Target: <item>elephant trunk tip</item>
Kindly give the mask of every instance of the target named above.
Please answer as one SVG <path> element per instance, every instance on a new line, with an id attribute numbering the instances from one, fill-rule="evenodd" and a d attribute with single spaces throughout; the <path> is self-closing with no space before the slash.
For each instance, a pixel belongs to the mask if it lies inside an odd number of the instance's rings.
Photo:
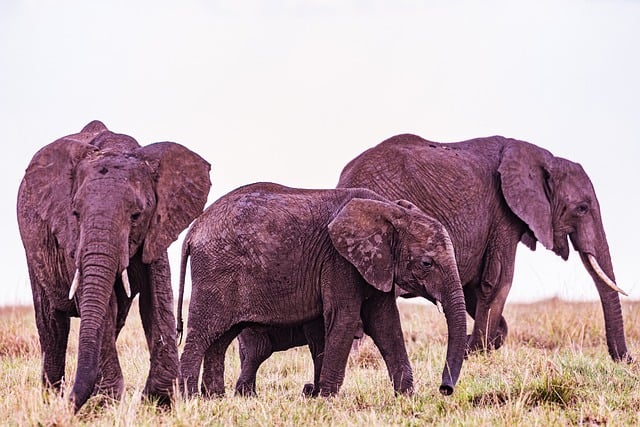
<path id="1" fill-rule="evenodd" d="M 439 388 L 440 393 L 445 396 L 449 396 L 453 393 L 454 389 L 453 385 L 449 384 L 445 384 L 443 383 Z"/>

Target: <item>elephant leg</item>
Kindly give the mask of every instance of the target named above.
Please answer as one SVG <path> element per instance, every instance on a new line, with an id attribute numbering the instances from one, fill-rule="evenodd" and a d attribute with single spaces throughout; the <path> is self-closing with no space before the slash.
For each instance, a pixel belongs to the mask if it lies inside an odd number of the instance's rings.
<path id="1" fill-rule="evenodd" d="M 469 284 L 463 287 L 463 291 L 465 300 L 465 304 L 466 310 L 469 315 L 474 321 L 475 326 L 475 317 L 477 306 L 477 284 Z M 470 348 L 472 339 L 472 334 L 467 334 L 467 345 L 465 351 L 465 357 L 467 357 L 471 352 Z"/>
<path id="2" fill-rule="evenodd" d="M 219 397 L 224 396 L 225 392 L 224 375 L 224 371 L 225 355 L 228 347 L 241 330 L 239 326 L 234 326 L 212 342 L 204 354 L 204 364 L 203 368 L 201 392 L 203 396 L 210 397 Z"/>
<path id="3" fill-rule="evenodd" d="M 309 397 L 315 397 L 319 392 L 319 384 L 321 371 L 323 364 L 325 342 L 324 344 L 324 324 L 321 317 L 318 319 L 308 323 L 303 326 L 303 331 L 310 351 L 314 366 L 314 380 L 313 384 L 306 384 L 303 388 L 303 395 Z"/>
<path id="4" fill-rule="evenodd" d="M 505 253 L 503 249 L 489 249 L 485 257 L 486 260 L 480 285 L 475 290 L 476 304 L 474 318 L 474 325 L 471 337 L 468 342 L 468 352 L 497 349 L 503 345 L 508 331 L 507 323 L 502 315 L 505 303 L 511 287 L 514 269 L 515 249 L 515 244 L 513 249 L 508 249 L 512 252 Z M 469 299 L 465 291 L 465 303 Z"/>
<path id="5" fill-rule="evenodd" d="M 52 314 L 42 306 L 47 304 L 39 303 L 35 307 L 36 320 L 43 360 L 42 373 L 42 382 L 45 387 L 50 387 L 57 391 L 60 391 L 64 377 L 66 358 L 66 352 L 70 327 L 70 320 L 66 313 L 54 310 Z"/>
<path id="6" fill-rule="evenodd" d="M 477 286 L 469 285 L 463 288 L 467 313 L 475 320 L 476 315 L 478 295 L 480 292 Z M 493 340 L 493 348 L 496 349 L 500 348 L 503 344 L 508 332 L 508 326 L 505 318 L 501 314 L 496 333 Z M 472 337 L 472 333 L 467 336 L 467 342 L 466 357 L 471 353 Z M 478 351 L 477 347 L 474 351 Z M 484 348 L 485 346 L 479 347 Z"/>
<path id="7" fill-rule="evenodd" d="M 96 395 L 104 395 L 116 399 L 120 398 L 124 389 L 124 382 L 122 372 L 117 353 L 116 344 L 116 323 L 118 308 L 116 293 L 114 292 L 111 296 L 104 324 L 104 331 L 102 344 L 100 352 L 99 373 L 99 379 L 93 394 Z"/>
<path id="8" fill-rule="evenodd" d="M 246 328 L 239 334 L 238 338 L 241 367 L 241 371 L 236 384 L 235 391 L 236 395 L 251 396 L 256 396 L 256 377 L 258 369 L 263 362 L 270 357 L 273 352 L 273 347 L 268 334 L 262 330 L 257 330 L 253 328 Z"/>
<path id="9" fill-rule="evenodd" d="M 38 274 L 30 267 L 29 272 L 32 288 L 36 324 L 38 332 L 43 361 L 42 370 L 42 382 L 45 387 L 50 387 L 57 391 L 60 391 L 64 376 L 66 359 L 66 352 L 70 327 L 70 321 L 69 316 L 65 313 L 51 308 L 50 302 L 43 290 L 44 286 L 38 279 Z"/>
<path id="10" fill-rule="evenodd" d="M 200 369 L 208 343 L 202 336 L 197 336 L 193 333 L 189 333 L 186 339 L 185 345 L 180 360 L 180 366 L 179 389 L 187 396 L 193 396 L 197 394 L 198 390 L 198 382 L 200 373 Z"/>
<path id="11" fill-rule="evenodd" d="M 364 326 L 364 332 L 370 336 L 380 351 L 385 362 L 396 393 L 413 394 L 413 376 L 404 341 L 397 305 L 393 294 L 381 294 L 364 301 L 361 313 Z"/>
<path id="12" fill-rule="evenodd" d="M 166 251 L 161 258 L 148 266 L 149 272 L 148 276 L 149 280 L 142 280 L 139 301 L 141 318 L 150 353 L 150 369 L 143 393 L 146 396 L 156 399 L 161 403 L 169 403 L 172 394 L 174 383 L 178 379 L 179 369 L 179 361 L 176 340 L 176 324 L 173 309 L 173 292 L 170 279 L 170 270 Z"/>
<path id="13" fill-rule="evenodd" d="M 343 382 L 348 358 L 353 338 L 358 326 L 360 310 L 353 307 L 345 307 L 337 308 L 325 307 L 324 319 L 325 327 L 325 348 L 318 385 L 319 391 L 319 395 L 324 397 L 336 395 Z"/>

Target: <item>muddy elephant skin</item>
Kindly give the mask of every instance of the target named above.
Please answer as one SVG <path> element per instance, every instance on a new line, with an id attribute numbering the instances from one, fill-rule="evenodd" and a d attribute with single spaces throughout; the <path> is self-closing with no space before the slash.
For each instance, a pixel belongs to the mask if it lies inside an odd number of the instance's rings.
<path id="1" fill-rule="evenodd" d="M 116 338 L 124 324 L 133 298 L 139 293 L 140 312 L 150 354 L 150 370 L 144 390 L 144 395 L 167 401 L 178 376 L 179 362 L 175 334 L 175 320 L 167 248 L 203 209 L 210 187 L 209 173 L 210 165 L 198 155 L 177 143 L 161 142 L 142 147 L 132 137 L 111 132 L 101 122 L 93 121 L 79 133 L 67 136 L 45 146 L 35 154 L 27 169 L 19 190 L 17 208 L 19 228 L 26 255 L 43 360 L 42 379 L 44 385 L 59 389 L 64 377 L 70 317 L 80 317 L 77 370 L 70 396 L 77 411 L 92 394 L 102 394 L 117 398 L 122 394 L 124 383 L 116 349 Z"/>
<path id="2" fill-rule="evenodd" d="M 453 250 L 446 231 L 440 224 L 406 201 L 391 202 L 366 189 L 302 190 L 268 183 L 257 183 L 237 189 L 214 202 L 194 223 L 185 237 L 178 308 L 180 313 L 187 257 L 191 257 L 192 290 L 185 347 L 181 357 L 181 388 L 190 396 L 198 392 L 200 367 L 205 359 L 200 391 L 207 396 L 224 395 L 224 358 L 227 347 L 240 331 L 248 326 L 285 327 L 320 324 L 309 329 L 324 331 L 322 359 L 316 383 L 319 396 L 335 395 L 342 384 L 351 343 L 360 325 L 370 335 L 383 356 L 395 391 L 401 393 L 413 393 L 413 378 L 404 343 L 394 292 L 395 286 L 441 303 L 447 318 L 449 337 L 445 368 L 440 389 L 443 394 L 451 393 L 460 373 L 466 341 L 466 313 Z"/>

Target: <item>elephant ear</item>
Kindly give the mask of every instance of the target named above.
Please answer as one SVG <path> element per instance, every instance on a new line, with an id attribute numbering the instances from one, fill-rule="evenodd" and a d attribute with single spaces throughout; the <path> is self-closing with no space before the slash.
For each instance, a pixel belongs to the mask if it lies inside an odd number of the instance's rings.
<path id="1" fill-rule="evenodd" d="M 329 234 L 332 242 L 338 253 L 352 264 L 369 284 L 382 292 L 389 292 L 393 289 L 394 275 L 394 266 L 392 250 L 392 241 L 395 230 L 390 217 L 391 211 L 390 204 L 373 200 L 353 198 L 344 206 L 328 226 Z"/>
<path id="2" fill-rule="evenodd" d="M 47 225 L 56 238 L 60 246 L 64 248 L 70 253 L 74 252 L 75 230 L 75 221 L 73 220 L 71 206 L 74 175 L 75 168 L 80 161 L 97 152 L 98 148 L 89 143 L 99 134 L 107 130 L 101 122 L 95 121 L 90 123 L 79 133 L 66 136 L 45 146 L 35 154 L 26 170 L 20 193 L 21 219 L 34 214 Z"/>
<path id="3" fill-rule="evenodd" d="M 156 182 L 155 190 L 157 201 L 156 210 L 151 220 L 148 233 L 145 239 L 143 253 L 143 262 L 148 264 L 158 259 L 168 247 L 191 222 L 201 213 L 205 205 L 211 184 L 209 177 L 210 164 L 198 155 L 179 144 L 170 142 L 159 142 L 141 148 L 135 151 L 152 168 Z"/>
<path id="4" fill-rule="evenodd" d="M 536 239 L 542 243 L 549 250 L 553 250 L 553 231 L 551 209 L 551 204 L 548 197 L 549 191 L 548 179 L 550 175 L 549 170 L 553 160 L 551 153 L 539 147 L 520 141 L 512 141 L 505 147 L 498 170 L 500 177 L 503 196 L 511 210 L 522 220 L 526 223 Z M 532 236 L 527 232 L 522 240 L 529 248 L 536 248 Z"/>

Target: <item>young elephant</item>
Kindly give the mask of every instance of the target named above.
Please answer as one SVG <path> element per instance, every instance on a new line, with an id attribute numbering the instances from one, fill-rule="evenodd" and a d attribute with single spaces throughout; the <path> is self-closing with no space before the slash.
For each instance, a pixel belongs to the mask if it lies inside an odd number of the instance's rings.
<path id="1" fill-rule="evenodd" d="M 237 337 L 241 366 L 241 371 L 236 384 L 236 395 L 251 396 L 256 395 L 256 380 L 257 372 L 262 363 L 268 359 L 274 352 L 283 351 L 296 347 L 308 345 L 314 365 L 314 383 L 305 384 L 302 391 L 303 395 L 310 397 L 316 396 L 319 392 L 318 385 L 324 350 L 324 324 L 321 316 L 320 318 L 301 326 L 287 327 L 248 327 L 242 330 Z M 363 337 L 362 324 L 357 329 L 354 338 L 359 339 Z"/>
<path id="2" fill-rule="evenodd" d="M 300 190 L 269 183 L 259 183 L 242 187 L 224 196 L 207 208 L 191 227 L 183 244 L 179 314 L 181 307 L 187 258 L 191 256 L 192 288 L 186 344 L 180 361 L 181 369 L 180 387 L 190 395 L 197 393 L 200 367 L 204 357 L 202 393 L 208 395 L 224 395 L 224 359 L 228 344 L 247 326 L 301 326 L 321 317 L 324 323 L 324 352 L 317 386 L 320 396 L 335 395 L 342 384 L 351 343 L 360 323 L 379 349 L 386 364 L 396 392 L 413 393 L 413 378 L 404 343 L 394 292 L 394 284 L 414 293 L 442 303 L 447 320 L 449 335 L 447 355 L 440 392 L 450 395 L 458 378 L 464 355 L 466 339 L 466 318 L 464 300 L 453 249 L 446 231 L 442 225 L 415 208 L 409 209 L 364 189 Z"/>
<path id="3" fill-rule="evenodd" d="M 236 394 L 245 396 L 256 395 L 256 376 L 259 366 L 275 352 L 287 350 L 294 347 L 308 345 L 314 365 L 314 384 L 306 383 L 303 388 L 303 396 L 316 396 L 319 391 L 318 384 L 324 351 L 324 323 L 322 317 L 300 326 L 288 327 L 248 327 L 241 331 L 238 337 L 241 372 L 236 383 Z"/>

